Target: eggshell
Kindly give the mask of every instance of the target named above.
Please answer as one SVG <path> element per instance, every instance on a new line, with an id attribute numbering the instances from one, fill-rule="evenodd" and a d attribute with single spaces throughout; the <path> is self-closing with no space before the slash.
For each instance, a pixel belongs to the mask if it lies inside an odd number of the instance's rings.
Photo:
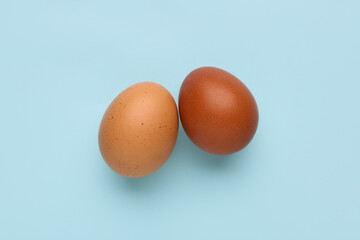
<path id="1" fill-rule="evenodd" d="M 203 150 L 213 154 L 224 155 L 233 153 L 241 150 L 251 141 L 256 131 L 258 123 L 258 109 L 254 97 L 245 85 L 241 81 L 231 74 L 218 68 L 210 67 L 202 67 L 191 72 L 184 80 L 179 93 L 179 111 L 182 124 L 186 133 L 193 143 Z"/>
<path id="2" fill-rule="evenodd" d="M 142 177 L 151 174 L 160 168 L 167 160 L 172 152 L 176 142 L 179 122 L 176 104 L 172 96 L 165 88 L 158 84 L 150 82 L 144 82 L 133 85 L 122 92 L 115 98 L 106 111 L 101 122 L 99 133 L 99 147 L 103 158 L 110 168 L 119 174 L 127 177 L 134 178 Z"/>

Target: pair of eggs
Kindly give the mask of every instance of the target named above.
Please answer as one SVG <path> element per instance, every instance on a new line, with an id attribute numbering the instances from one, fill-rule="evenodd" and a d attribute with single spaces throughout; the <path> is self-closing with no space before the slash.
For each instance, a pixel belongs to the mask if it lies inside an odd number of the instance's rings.
<path id="1" fill-rule="evenodd" d="M 167 89 L 160 85 L 152 82 L 142 82 L 131 86 L 123 91 L 115 98 L 106 111 L 101 122 L 99 132 L 99 147 L 103 158 L 110 168 L 119 174 L 126 177 L 135 178 L 146 176 L 158 170 L 169 158 L 174 148 L 178 134 L 179 122 L 178 111 L 174 99 Z M 254 97 L 245 85 L 233 75 L 221 69 L 212 67 L 202 67 L 191 72 L 185 79 L 182 84 L 179 95 L 179 111 L 181 122 L 186 133 L 193 143 L 203 150 L 212 154 L 223 155 L 231 154 L 241 150 L 250 142 L 256 131 L 258 123 L 258 110 Z"/>

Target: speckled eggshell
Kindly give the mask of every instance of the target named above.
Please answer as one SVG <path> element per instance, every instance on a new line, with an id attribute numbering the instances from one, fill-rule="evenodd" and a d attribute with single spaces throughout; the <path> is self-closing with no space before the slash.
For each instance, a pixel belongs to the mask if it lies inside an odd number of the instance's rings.
<path id="1" fill-rule="evenodd" d="M 176 104 L 172 96 L 165 88 L 158 84 L 151 82 L 143 82 L 131 86 L 122 92 L 115 98 L 106 111 L 101 122 L 98 138 L 100 151 L 104 160 L 111 169 L 123 176 L 133 178 L 143 177 L 152 173 L 159 169 L 167 160 L 172 152 L 176 142 L 179 122 Z"/>
<path id="2" fill-rule="evenodd" d="M 258 110 L 257 105 L 253 96 L 247 87 L 237 78 L 233 75 L 221 69 L 213 67 L 202 67 L 191 72 L 184 80 L 179 93 L 179 111 L 182 124 L 186 133 L 193 143 L 205 151 L 219 155 L 224 155 L 233 153 L 241 150 L 251 141 L 256 131 L 258 123 Z"/>

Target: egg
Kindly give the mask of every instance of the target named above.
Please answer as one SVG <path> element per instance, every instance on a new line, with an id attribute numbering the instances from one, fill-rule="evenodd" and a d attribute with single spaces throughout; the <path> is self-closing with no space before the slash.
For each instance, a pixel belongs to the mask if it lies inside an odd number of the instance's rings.
<path id="1" fill-rule="evenodd" d="M 123 91 L 115 98 L 107 109 L 103 117 L 100 125 L 98 139 L 100 152 L 107 165 L 114 171 L 119 174 L 126 177 L 133 178 L 144 177 L 154 172 L 163 166 L 173 151 L 177 138 L 179 122 L 176 104 L 172 96 L 167 89 L 160 85 L 152 82 L 142 82 L 131 86 Z"/>
<path id="2" fill-rule="evenodd" d="M 218 68 L 212 67 L 201 67 L 191 72 L 185 79 L 182 84 L 179 95 L 179 110 L 181 122 L 186 133 L 193 143 L 205 151 L 213 154 L 222 155 L 231 154 L 239 151 L 249 144 L 256 131 L 258 123 L 258 110 L 256 102 L 252 94 L 249 90 L 240 80 L 230 73 Z"/>

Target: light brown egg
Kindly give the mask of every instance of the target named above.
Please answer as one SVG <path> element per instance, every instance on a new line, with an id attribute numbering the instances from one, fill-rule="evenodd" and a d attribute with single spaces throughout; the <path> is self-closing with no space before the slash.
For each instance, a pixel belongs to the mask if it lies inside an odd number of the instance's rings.
<path id="1" fill-rule="evenodd" d="M 179 110 L 182 124 L 186 133 L 193 143 L 203 150 L 213 154 L 222 155 L 230 154 L 239 151 L 249 144 L 255 133 L 257 128 L 259 115 L 256 102 L 252 94 L 249 90 L 240 80 L 230 73 L 218 68 L 212 67 L 202 67 L 191 72 L 185 79 L 181 87 L 179 95 Z"/>
<path id="2" fill-rule="evenodd" d="M 115 98 L 106 111 L 101 122 L 98 139 L 100 151 L 103 158 L 110 168 L 119 174 L 126 177 L 135 178 L 146 176 L 156 171 L 165 163 L 170 156 L 176 143 L 179 122 L 176 104 L 172 96 L 165 88 L 158 84 L 151 82 L 142 82 L 129 87 L 122 92 Z"/>

